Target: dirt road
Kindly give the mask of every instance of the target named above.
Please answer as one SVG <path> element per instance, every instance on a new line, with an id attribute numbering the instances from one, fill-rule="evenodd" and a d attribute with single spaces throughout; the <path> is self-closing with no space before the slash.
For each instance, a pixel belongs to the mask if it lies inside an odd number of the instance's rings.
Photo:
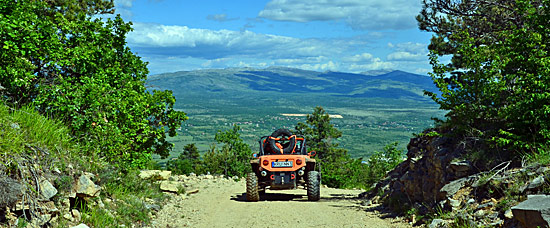
<path id="1" fill-rule="evenodd" d="M 153 227 L 234 227 L 410 227 L 406 224 L 381 214 L 372 207 L 362 206 L 357 197 L 362 191 L 358 190 L 347 190 L 327 188 L 321 188 L 321 200 L 317 202 L 308 202 L 305 189 L 281 191 L 273 191 L 267 190 L 259 202 L 247 202 L 245 192 L 245 180 L 237 181 L 220 178 L 195 178 L 197 179 L 184 181 L 188 187 L 186 191 L 198 190 L 197 193 L 186 195 L 175 195 L 163 208 L 157 215 L 152 224 Z"/>

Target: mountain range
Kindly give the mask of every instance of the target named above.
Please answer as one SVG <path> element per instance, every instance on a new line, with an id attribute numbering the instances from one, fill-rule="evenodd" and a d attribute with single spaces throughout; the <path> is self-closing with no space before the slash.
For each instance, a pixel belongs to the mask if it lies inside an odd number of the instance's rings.
<path id="1" fill-rule="evenodd" d="M 210 92 L 242 92 L 246 93 L 257 92 L 272 92 L 285 94 L 294 93 L 322 94 L 326 95 L 350 97 L 376 97 L 400 99 L 398 98 L 427 99 L 423 95 L 423 90 L 437 91 L 430 77 L 399 71 L 354 73 L 334 72 L 330 71 L 322 72 L 310 71 L 292 68 L 280 67 L 270 67 L 265 69 L 241 68 L 213 69 L 167 73 L 150 76 L 149 83 L 155 87 L 172 90 L 177 94 L 181 89 L 187 92 L 194 91 L 203 93 Z"/>

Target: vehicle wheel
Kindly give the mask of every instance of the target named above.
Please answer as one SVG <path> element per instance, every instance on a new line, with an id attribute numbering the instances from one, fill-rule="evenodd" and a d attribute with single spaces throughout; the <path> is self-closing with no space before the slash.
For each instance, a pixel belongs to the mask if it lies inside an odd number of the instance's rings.
<path id="1" fill-rule="evenodd" d="M 307 184 L 307 190 L 308 200 L 311 201 L 318 201 L 320 198 L 320 176 L 318 171 L 310 171 L 309 173 L 308 171 Z"/>
<path id="2" fill-rule="evenodd" d="M 258 179 L 255 173 L 251 172 L 252 173 L 248 173 L 246 180 L 246 197 L 248 201 L 259 201 L 258 183 Z"/>

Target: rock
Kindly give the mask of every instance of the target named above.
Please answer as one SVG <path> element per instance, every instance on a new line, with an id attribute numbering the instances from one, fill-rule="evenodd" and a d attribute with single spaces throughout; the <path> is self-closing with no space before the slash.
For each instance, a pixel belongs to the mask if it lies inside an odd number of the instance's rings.
<path id="1" fill-rule="evenodd" d="M 157 211 L 157 212 L 161 210 L 161 207 L 159 205 L 155 204 L 145 204 L 145 208 L 149 210 L 152 210 Z"/>
<path id="2" fill-rule="evenodd" d="M 440 192 L 446 194 L 447 197 L 451 197 L 457 193 L 460 189 L 466 186 L 466 183 L 473 179 L 471 178 L 473 177 L 465 177 L 460 179 L 452 181 L 441 188 Z"/>
<path id="3" fill-rule="evenodd" d="M 527 200 L 522 202 L 516 206 L 512 207 L 512 212 L 514 217 L 525 227 L 548 227 L 550 224 L 550 196 L 544 195 L 529 195 Z"/>
<path id="4" fill-rule="evenodd" d="M 55 196 L 58 192 L 57 190 L 48 180 L 44 179 L 40 182 L 40 190 L 41 194 L 44 198 L 49 200 L 51 197 Z"/>
<path id="5" fill-rule="evenodd" d="M 449 204 L 452 208 L 456 208 L 460 207 L 461 203 L 459 200 L 449 199 L 448 200 Z"/>
<path id="6" fill-rule="evenodd" d="M 20 129 L 20 126 L 16 123 L 11 123 L 10 127 L 13 129 L 18 130 Z"/>
<path id="7" fill-rule="evenodd" d="M 486 214 L 484 210 L 479 210 L 475 212 L 474 215 L 476 218 L 481 218 L 485 216 L 485 214 Z"/>
<path id="8" fill-rule="evenodd" d="M 40 203 L 40 208 L 41 210 L 50 214 L 57 214 L 59 211 L 60 210 L 56 207 L 54 202 L 52 201 L 46 201 L 48 202 Z"/>
<path id="9" fill-rule="evenodd" d="M 142 179 L 152 179 L 154 178 L 156 180 L 167 180 L 169 179 L 171 175 L 171 171 L 153 170 L 141 170 L 139 176 Z"/>
<path id="10" fill-rule="evenodd" d="M 79 211 L 75 209 L 72 209 L 71 214 L 72 212 L 72 217 L 73 217 L 75 222 L 79 222 L 81 219 L 81 215 Z"/>
<path id="11" fill-rule="evenodd" d="M 199 189 L 195 189 L 188 191 L 187 194 L 194 194 L 199 192 Z"/>
<path id="12" fill-rule="evenodd" d="M 512 219 L 514 215 L 513 214 L 511 209 L 509 209 L 504 213 L 504 217 L 508 219 Z"/>
<path id="13" fill-rule="evenodd" d="M 483 204 L 482 204 L 477 207 L 477 209 L 485 209 L 491 207 L 493 207 L 495 204 L 492 202 L 488 202 Z"/>
<path id="14" fill-rule="evenodd" d="M 79 225 L 71 227 L 72 228 L 89 228 L 87 225 L 83 224 L 79 224 Z"/>
<path id="15" fill-rule="evenodd" d="M 177 193 L 183 187 L 181 182 L 173 181 L 161 181 L 160 184 L 160 189 L 163 191 L 165 191 Z"/>
<path id="16" fill-rule="evenodd" d="M 74 221 L 74 220 L 73 216 L 69 213 L 67 213 L 63 215 L 63 218 L 69 221 Z"/>
<path id="17" fill-rule="evenodd" d="M 97 206 L 102 209 L 106 208 L 105 207 L 105 205 L 101 199 L 100 198 L 97 202 Z"/>
<path id="18" fill-rule="evenodd" d="M 8 207 L 13 207 L 17 202 L 19 198 L 22 194 L 22 187 L 20 183 L 15 180 L 11 178 L 6 176 L 0 175 L 0 208 Z"/>
<path id="19" fill-rule="evenodd" d="M 471 165 L 469 161 L 461 161 L 455 162 L 457 161 L 450 163 L 450 168 L 454 170 L 456 172 L 466 172 L 470 170 L 471 169 Z"/>
<path id="20" fill-rule="evenodd" d="M 540 175 L 542 176 L 539 176 L 531 181 L 528 186 L 527 189 L 534 189 L 539 187 L 544 184 L 544 176 Z"/>
<path id="21" fill-rule="evenodd" d="M 84 196 L 85 197 L 95 197 L 99 195 L 101 188 L 101 187 L 92 182 L 89 177 L 83 174 L 84 175 L 81 175 L 76 184 L 76 194 L 79 194 Z"/>
<path id="22" fill-rule="evenodd" d="M 443 227 L 447 224 L 446 223 L 443 219 L 436 219 L 432 220 L 432 221 L 428 227 L 431 228 L 436 228 Z"/>

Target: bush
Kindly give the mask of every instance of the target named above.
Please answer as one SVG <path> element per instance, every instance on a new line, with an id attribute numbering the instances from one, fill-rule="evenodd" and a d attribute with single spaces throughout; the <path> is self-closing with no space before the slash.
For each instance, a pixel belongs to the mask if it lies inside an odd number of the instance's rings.
<path id="1" fill-rule="evenodd" d="M 112 163 L 126 167 L 144 167 L 151 158 L 152 152 L 166 157 L 172 146 L 166 140 L 166 134 L 175 135 L 175 131 L 186 118 L 185 113 L 173 109 L 175 99 L 170 91 L 147 91 L 145 84 L 148 72 L 146 64 L 125 45 L 126 34 L 131 31 L 131 23 L 126 23 L 118 16 L 113 19 L 104 20 L 91 17 L 96 13 L 110 10 L 113 1 L 99 0 L 80 2 L 72 1 L 22 1 L 0 0 L 0 35 L 2 39 L 0 57 L 0 97 L 18 106 L 31 104 L 43 114 L 63 120 L 67 125 L 74 136 L 86 147 Z"/>

